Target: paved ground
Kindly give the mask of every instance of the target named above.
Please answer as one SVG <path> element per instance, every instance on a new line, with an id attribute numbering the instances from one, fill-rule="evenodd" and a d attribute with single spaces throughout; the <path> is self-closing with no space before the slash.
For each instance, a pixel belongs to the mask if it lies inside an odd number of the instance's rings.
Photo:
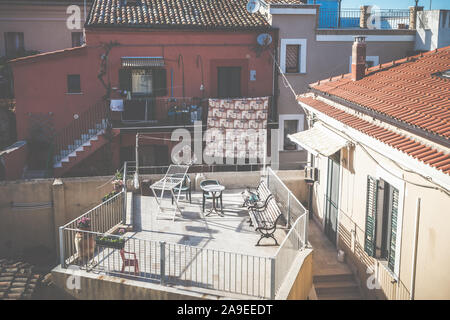
<path id="1" fill-rule="evenodd" d="M 158 208 L 154 197 L 136 195 L 134 199 L 134 218 L 136 233 L 131 235 L 137 238 L 142 239 L 194 246 L 199 248 L 231 251 L 239 253 L 266 257 L 273 256 L 279 246 L 273 246 L 273 240 L 265 239 L 261 242 L 262 246 L 255 246 L 260 236 L 247 222 L 249 218 L 247 211 L 241 207 L 242 203 L 241 190 L 225 190 L 223 195 L 224 211 L 224 217 L 214 214 L 205 216 L 212 203 L 207 200 L 205 213 L 202 213 L 202 195 L 198 192 L 192 193 L 192 205 L 183 198 L 179 201 L 183 216 L 177 215 L 175 221 L 172 221 L 170 216 L 165 215 L 157 217 Z M 281 228 L 276 233 L 277 241 L 281 244 L 286 232 Z M 163 206 L 171 206 L 170 198 L 163 199 Z"/>
<path id="2" fill-rule="evenodd" d="M 274 256 L 279 247 L 273 245 L 273 239 L 264 239 L 261 246 L 255 247 L 260 235 L 247 223 L 248 213 L 242 207 L 241 190 L 225 190 L 223 197 L 224 211 L 222 216 L 213 213 L 209 217 L 202 213 L 202 193 L 192 193 L 192 205 L 183 198 L 180 202 L 182 215 L 177 215 L 174 222 L 171 215 L 157 216 L 158 209 L 155 197 L 135 195 L 133 209 L 134 231 L 124 234 L 128 238 L 125 245 L 125 251 L 135 254 L 139 265 L 139 272 L 133 267 L 126 267 L 121 276 L 137 278 L 147 281 L 161 281 L 161 252 L 165 255 L 164 261 L 166 282 L 176 286 L 191 287 L 261 297 L 268 297 L 270 288 L 270 258 Z M 118 249 L 95 247 L 95 256 L 87 265 L 87 270 L 114 275 L 122 272 L 123 260 Z M 281 245 L 287 231 L 281 226 L 275 235 Z M 162 203 L 166 208 L 171 206 L 170 198 L 165 198 Z M 126 254 L 126 258 L 134 260 L 134 254 Z M 206 212 L 211 206 L 211 201 L 207 201 Z M 161 251 L 161 242 L 165 242 L 165 250 Z"/>

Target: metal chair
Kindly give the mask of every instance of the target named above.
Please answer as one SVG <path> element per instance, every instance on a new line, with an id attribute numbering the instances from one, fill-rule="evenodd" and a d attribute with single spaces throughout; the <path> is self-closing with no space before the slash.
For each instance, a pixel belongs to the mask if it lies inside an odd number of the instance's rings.
<path id="1" fill-rule="evenodd" d="M 206 199 L 212 199 L 213 197 L 211 193 L 207 191 L 204 190 L 204 186 L 211 185 L 220 185 L 220 183 L 216 180 L 204 180 L 200 182 L 200 187 L 202 190 L 203 191 L 202 212 L 204 212 Z M 222 192 L 219 193 L 221 194 L 217 197 L 216 198 L 216 207 L 218 204 L 219 198 L 220 200 L 220 205 L 223 212 L 223 205 L 222 196 Z"/>
<path id="2" fill-rule="evenodd" d="M 185 175 L 185 178 L 182 183 L 181 187 L 182 188 L 176 187 L 173 189 L 175 193 L 178 193 L 180 190 L 181 189 L 181 192 L 184 192 L 186 196 L 186 199 L 189 200 L 190 203 L 192 203 L 191 190 L 191 180 L 188 175 Z M 183 178 L 184 175 L 180 174 L 175 174 L 174 177 L 178 177 Z M 172 199 L 172 205 L 174 201 L 174 200 L 173 196 Z"/>

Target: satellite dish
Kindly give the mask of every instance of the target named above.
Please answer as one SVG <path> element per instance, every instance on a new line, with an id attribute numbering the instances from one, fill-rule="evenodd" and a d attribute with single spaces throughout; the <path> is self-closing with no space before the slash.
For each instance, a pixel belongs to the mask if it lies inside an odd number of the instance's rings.
<path id="1" fill-rule="evenodd" d="M 252 14 L 258 12 L 260 8 L 260 4 L 259 0 L 249 0 L 246 7 L 248 12 Z"/>
<path id="2" fill-rule="evenodd" d="M 271 44 L 272 42 L 272 38 L 270 34 L 264 33 L 259 35 L 258 35 L 257 39 L 257 43 L 261 46 L 267 46 Z"/>

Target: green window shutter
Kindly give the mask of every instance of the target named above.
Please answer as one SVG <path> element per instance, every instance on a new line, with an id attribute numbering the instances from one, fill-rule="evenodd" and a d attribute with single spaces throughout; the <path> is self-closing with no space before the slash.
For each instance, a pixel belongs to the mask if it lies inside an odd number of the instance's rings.
<path id="1" fill-rule="evenodd" d="M 372 177 L 368 176 L 367 181 L 367 188 L 366 211 L 365 238 L 364 249 L 369 256 L 374 257 L 375 255 L 375 247 L 376 241 L 375 237 L 376 227 L 377 200 L 378 186 L 378 181 Z"/>
<path id="2" fill-rule="evenodd" d="M 393 188 L 392 194 L 391 217 L 391 231 L 389 251 L 388 262 L 388 268 L 392 271 L 394 272 L 395 262 L 396 247 L 397 233 L 397 226 L 398 208 L 399 196 L 399 192 L 397 189 Z"/>
<path id="3" fill-rule="evenodd" d="M 153 92 L 154 96 L 166 96 L 167 94 L 167 90 L 166 69 L 162 68 L 157 68 L 152 70 L 153 86 Z"/>
<path id="4" fill-rule="evenodd" d="M 119 69 L 119 86 L 120 90 L 125 91 L 123 90 L 130 91 L 131 91 L 132 84 L 131 81 L 131 69 L 124 68 L 120 68 L 122 69 Z"/>

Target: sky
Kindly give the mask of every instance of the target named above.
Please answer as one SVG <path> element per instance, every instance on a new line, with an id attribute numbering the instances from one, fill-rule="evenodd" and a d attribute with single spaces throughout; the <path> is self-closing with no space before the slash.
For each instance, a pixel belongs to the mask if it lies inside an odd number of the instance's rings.
<path id="1" fill-rule="evenodd" d="M 358 8 L 362 5 L 376 5 L 382 9 L 406 9 L 411 6 L 415 5 L 415 0 L 342 0 L 342 8 Z M 419 0 L 419 6 L 423 6 L 425 10 L 430 10 L 430 1 L 431 3 L 431 9 L 450 9 L 450 0 Z"/>

